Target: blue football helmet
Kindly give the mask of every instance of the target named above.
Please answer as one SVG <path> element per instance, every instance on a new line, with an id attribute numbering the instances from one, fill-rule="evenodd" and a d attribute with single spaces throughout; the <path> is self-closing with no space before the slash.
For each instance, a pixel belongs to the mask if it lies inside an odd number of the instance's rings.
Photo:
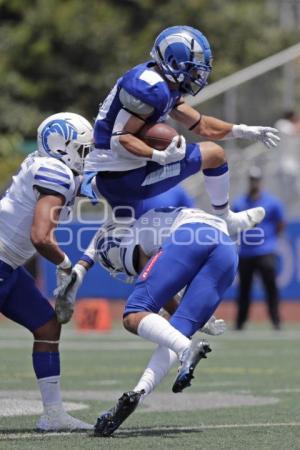
<path id="1" fill-rule="evenodd" d="M 212 69 L 212 54 L 209 43 L 205 36 L 198 30 L 188 26 L 174 26 L 166 29 L 159 34 L 155 41 L 150 54 L 163 73 L 167 80 L 179 84 L 179 89 L 182 93 L 186 93 L 195 96 L 199 91 L 205 87 L 209 75 Z"/>

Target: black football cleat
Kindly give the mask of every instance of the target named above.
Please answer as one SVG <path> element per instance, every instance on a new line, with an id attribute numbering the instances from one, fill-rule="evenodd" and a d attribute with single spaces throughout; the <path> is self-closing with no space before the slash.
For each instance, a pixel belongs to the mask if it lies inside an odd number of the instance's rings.
<path id="1" fill-rule="evenodd" d="M 138 405 L 141 396 L 146 392 L 143 390 L 135 392 L 133 391 L 125 392 L 119 399 L 116 405 L 107 411 L 101 414 L 98 418 L 95 426 L 94 427 L 94 436 L 99 437 L 109 437 L 114 431 L 118 429 L 123 422 L 132 414 Z"/>
<path id="2" fill-rule="evenodd" d="M 182 362 L 176 379 L 173 385 L 172 390 L 175 394 L 183 391 L 187 387 L 191 386 L 191 381 L 194 377 L 193 378 L 193 373 L 197 365 L 202 358 L 207 358 L 206 354 L 212 351 L 208 343 L 204 340 L 197 341 L 199 342 L 192 343 L 191 347 L 187 350 L 183 356 Z"/>

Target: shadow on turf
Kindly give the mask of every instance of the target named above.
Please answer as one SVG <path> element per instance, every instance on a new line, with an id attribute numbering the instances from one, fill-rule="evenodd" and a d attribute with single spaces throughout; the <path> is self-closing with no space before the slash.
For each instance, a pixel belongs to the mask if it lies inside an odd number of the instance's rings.
<path id="1" fill-rule="evenodd" d="M 201 428 L 197 429 L 183 428 L 169 427 L 155 428 L 147 427 L 143 427 L 141 428 L 134 428 L 119 430 L 110 437 L 115 438 L 142 437 L 150 437 L 159 436 L 172 437 L 173 435 L 184 434 L 199 433 L 204 431 Z M 11 435 L 28 433 L 33 435 L 37 434 L 42 436 L 45 432 L 35 430 L 31 428 L 19 428 L 17 429 L 0 429 L 0 435 Z M 95 437 L 89 431 L 75 430 L 69 433 L 74 434 L 79 433 L 81 434 L 86 433 L 90 437 Z M 46 432 L 51 434 L 51 431 Z M 97 439 L 103 439 L 102 437 Z"/>
<path id="2" fill-rule="evenodd" d="M 37 431 L 31 428 L 22 428 L 14 429 L 8 428 L 10 429 L 5 429 L 1 428 L 0 431 L 0 435 L 9 434 L 20 434 L 29 433 L 33 434 L 37 433 Z"/>
<path id="3" fill-rule="evenodd" d="M 192 429 L 192 431 L 189 427 L 185 428 L 167 427 L 158 428 L 144 427 L 140 429 L 136 428 L 126 429 L 117 431 L 116 434 L 113 434 L 112 437 L 117 438 L 122 438 L 148 436 L 159 436 L 172 437 L 172 435 L 198 433 L 203 432 L 203 428 L 202 430 L 199 426 L 199 429 Z"/>
<path id="4" fill-rule="evenodd" d="M 31 428 L 5 429 L 1 428 L 0 431 L 0 437 L 1 435 L 18 434 L 23 434 L 25 433 L 42 435 L 46 433 L 59 433 L 55 431 L 39 431 Z M 79 433 L 83 434 L 84 433 L 88 433 L 88 430 L 71 430 L 73 431 L 69 431 L 69 433 Z M 62 432 L 68 432 L 68 430 L 62 430 Z"/>

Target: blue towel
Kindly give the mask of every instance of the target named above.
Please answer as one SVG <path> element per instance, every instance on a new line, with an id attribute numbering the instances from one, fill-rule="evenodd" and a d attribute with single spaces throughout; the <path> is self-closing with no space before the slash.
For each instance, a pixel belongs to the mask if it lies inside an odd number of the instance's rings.
<path id="1" fill-rule="evenodd" d="M 83 177 L 83 181 L 82 181 L 80 193 L 84 196 L 90 199 L 93 204 L 95 204 L 99 201 L 92 187 L 92 182 L 93 178 L 97 175 L 97 172 L 86 171 L 88 172 L 84 172 Z"/>

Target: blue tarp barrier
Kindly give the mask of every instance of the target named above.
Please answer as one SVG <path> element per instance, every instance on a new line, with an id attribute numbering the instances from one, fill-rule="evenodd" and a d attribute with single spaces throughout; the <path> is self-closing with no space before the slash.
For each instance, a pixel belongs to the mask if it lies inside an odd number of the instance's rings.
<path id="1" fill-rule="evenodd" d="M 281 291 L 281 295 L 284 300 L 300 300 L 300 221 L 293 221 L 288 224 L 285 234 L 279 241 L 278 249 L 279 259 L 279 264 L 278 281 Z M 99 297 L 113 299 L 127 298 L 132 290 L 132 286 L 124 283 L 112 277 L 103 269 L 97 263 L 86 276 L 85 281 L 79 292 L 79 298 L 83 298 Z M 72 223 L 57 230 L 57 237 L 63 249 L 69 256 L 74 264 L 82 253 L 81 249 L 85 249 L 89 243 L 98 226 L 97 224 L 82 225 L 78 223 Z M 41 265 L 45 296 L 51 297 L 56 284 L 55 277 L 55 267 L 42 258 Z M 263 297 L 263 292 L 259 280 L 255 280 L 253 291 L 253 299 L 260 301 Z M 235 297 L 236 293 L 237 280 L 226 294 L 226 298 L 231 299 Z"/>

